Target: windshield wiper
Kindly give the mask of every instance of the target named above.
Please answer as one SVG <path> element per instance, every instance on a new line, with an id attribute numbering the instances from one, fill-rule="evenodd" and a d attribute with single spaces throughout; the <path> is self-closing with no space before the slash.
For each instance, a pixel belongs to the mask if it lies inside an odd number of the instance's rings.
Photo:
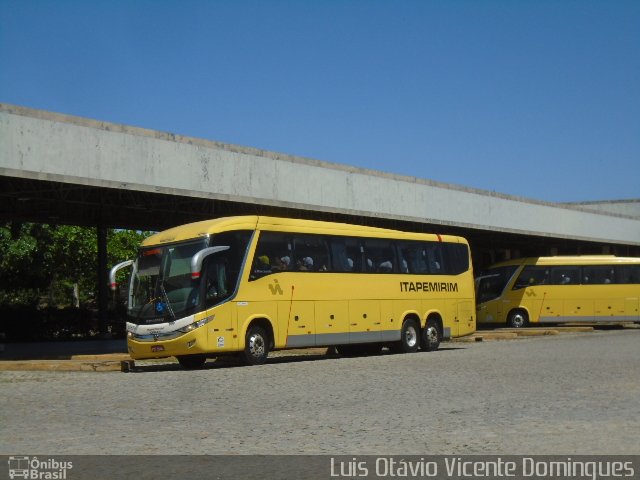
<path id="1" fill-rule="evenodd" d="M 160 282 L 160 289 L 165 300 L 166 300 L 167 308 L 169 312 L 174 320 L 177 318 L 172 308 L 172 306 L 167 293 L 164 287 L 164 280 L 163 278 Z"/>

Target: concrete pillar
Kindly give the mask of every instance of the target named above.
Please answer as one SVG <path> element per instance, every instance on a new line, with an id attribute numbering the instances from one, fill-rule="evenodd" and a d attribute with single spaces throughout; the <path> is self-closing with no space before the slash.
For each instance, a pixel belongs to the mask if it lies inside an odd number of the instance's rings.
<path id="1" fill-rule="evenodd" d="M 99 331 L 101 336 L 106 336 L 108 327 L 108 301 L 109 297 L 108 282 L 107 249 L 107 228 L 102 225 L 97 226 L 98 248 L 98 297 L 99 319 Z"/>

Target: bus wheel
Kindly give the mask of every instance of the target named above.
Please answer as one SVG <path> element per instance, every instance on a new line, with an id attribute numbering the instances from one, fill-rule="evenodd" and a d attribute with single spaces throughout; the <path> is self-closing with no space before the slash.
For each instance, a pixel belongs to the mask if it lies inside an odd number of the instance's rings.
<path id="1" fill-rule="evenodd" d="M 188 370 L 200 369 L 204 366 L 206 359 L 206 355 L 199 355 L 185 355 L 177 356 L 178 361 L 180 365 L 184 368 Z"/>
<path id="2" fill-rule="evenodd" d="M 417 351 L 420 342 L 419 337 L 419 325 L 414 319 L 408 319 L 403 322 L 401 333 L 400 348 L 400 352 L 405 353 L 412 353 Z"/>
<path id="3" fill-rule="evenodd" d="M 255 325 L 250 327 L 247 332 L 244 351 L 243 351 L 242 356 L 243 360 L 249 365 L 259 365 L 265 363 L 267 358 L 269 349 L 268 346 L 268 337 L 264 328 L 257 325 Z"/>
<path id="4" fill-rule="evenodd" d="M 428 352 L 438 350 L 441 339 L 440 329 L 436 320 L 432 319 L 429 319 L 422 333 L 422 350 L 423 350 Z"/>
<path id="5" fill-rule="evenodd" d="M 525 310 L 515 310 L 509 313 L 507 322 L 507 326 L 514 328 L 522 328 L 528 326 L 529 322 L 528 315 Z"/>

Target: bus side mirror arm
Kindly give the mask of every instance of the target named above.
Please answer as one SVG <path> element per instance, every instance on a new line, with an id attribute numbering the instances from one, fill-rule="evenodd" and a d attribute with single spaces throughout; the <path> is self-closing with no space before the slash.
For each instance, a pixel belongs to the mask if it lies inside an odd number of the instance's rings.
<path id="1" fill-rule="evenodd" d="M 231 246 L 215 246 L 201 250 L 194 255 L 191 260 L 191 278 L 195 280 L 199 278 L 201 273 L 202 264 L 205 258 L 210 255 L 223 251 L 229 250 Z"/>
<path id="2" fill-rule="evenodd" d="M 128 260 L 118 264 L 111 268 L 109 275 L 109 284 L 112 291 L 115 291 L 117 288 L 116 275 L 118 271 L 124 268 L 128 267 L 132 265 L 134 261 L 132 260 Z"/>

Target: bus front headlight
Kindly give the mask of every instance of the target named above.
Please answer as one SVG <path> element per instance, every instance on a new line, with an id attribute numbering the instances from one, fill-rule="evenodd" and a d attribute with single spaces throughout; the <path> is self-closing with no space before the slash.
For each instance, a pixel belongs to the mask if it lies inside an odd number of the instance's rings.
<path id="1" fill-rule="evenodd" d="M 205 325 L 214 319 L 215 315 L 211 315 L 213 316 L 205 317 L 205 318 L 198 321 L 190 324 L 180 329 L 178 329 L 179 332 L 186 333 L 190 332 Z"/>

